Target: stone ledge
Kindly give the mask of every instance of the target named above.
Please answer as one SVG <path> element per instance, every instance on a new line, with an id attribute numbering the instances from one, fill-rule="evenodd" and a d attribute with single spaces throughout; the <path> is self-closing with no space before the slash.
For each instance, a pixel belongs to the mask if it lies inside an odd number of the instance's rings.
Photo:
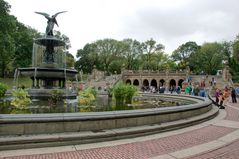
<path id="1" fill-rule="evenodd" d="M 193 117 L 176 121 L 159 124 L 148 125 L 133 127 L 114 129 L 109 130 L 91 131 L 86 131 L 71 133 L 63 133 L 47 134 L 33 135 L 11 136 L 4 136 L 0 137 L 0 150 L 18 149 L 44 147 L 68 145 L 82 144 L 99 142 L 113 140 L 140 136 L 153 134 L 161 132 L 173 130 L 189 126 L 194 125 L 199 123 L 210 119 L 214 117 L 219 113 L 219 109 L 217 107 L 213 107 L 209 112 Z"/>

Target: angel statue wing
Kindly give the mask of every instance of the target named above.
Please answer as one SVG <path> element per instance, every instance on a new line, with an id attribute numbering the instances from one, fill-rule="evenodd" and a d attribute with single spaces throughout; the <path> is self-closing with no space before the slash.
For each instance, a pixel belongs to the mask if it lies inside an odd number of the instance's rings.
<path id="1" fill-rule="evenodd" d="M 68 12 L 66 11 L 62 11 L 57 13 L 53 15 L 52 16 L 53 20 L 54 18 L 54 22 L 58 27 L 58 24 L 56 18 L 57 15 L 63 13 Z"/>
<path id="2" fill-rule="evenodd" d="M 36 13 L 44 16 L 48 19 L 50 19 L 51 18 L 49 14 L 42 12 L 34 12 Z"/>
<path id="3" fill-rule="evenodd" d="M 45 16 L 45 17 L 48 21 L 47 20 L 46 35 L 53 36 L 53 31 L 54 25 L 55 23 L 58 27 L 58 24 L 56 20 L 56 16 L 59 14 L 66 12 L 67 11 L 63 11 L 59 12 L 51 16 L 49 14 L 42 12 L 35 12 L 35 13 Z"/>
<path id="4" fill-rule="evenodd" d="M 59 12 L 53 15 L 52 18 L 56 18 L 57 15 L 63 13 L 68 12 L 66 11 L 62 11 L 60 12 Z"/>

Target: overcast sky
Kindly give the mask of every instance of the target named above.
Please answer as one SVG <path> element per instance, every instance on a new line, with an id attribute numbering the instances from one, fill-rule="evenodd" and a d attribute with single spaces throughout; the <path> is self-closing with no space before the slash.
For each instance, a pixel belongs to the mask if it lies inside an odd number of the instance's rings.
<path id="1" fill-rule="evenodd" d="M 43 16 L 33 13 L 36 11 L 45 12 L 51 15 L 61 11 L 68 11 L 68 12 L 57 16 L 59 27 L 55 26 L 54 30 L 58 30 L 69 37 L 72 45 L 70 51 L 74 56 L 77 50 L 83 48 L 86 43 L 90 43 L 99 39 L 110 38 L 121 40 L 127 38 L 131 38 L 143 42 L 151 38 L 155 39 L 159 43 L 165 45 L 165 52 L 169 54 L 180 45 L 188 41 L 194 41 L 200 44 L 207 42 L 230 40 L 234 40 L 239 33 L 239 0 L 6 0 L 11 6 L 11 14 L 17 17 L 19 21 L 36 29 L 41 32 L 45 32 L 47 21 Z"/>

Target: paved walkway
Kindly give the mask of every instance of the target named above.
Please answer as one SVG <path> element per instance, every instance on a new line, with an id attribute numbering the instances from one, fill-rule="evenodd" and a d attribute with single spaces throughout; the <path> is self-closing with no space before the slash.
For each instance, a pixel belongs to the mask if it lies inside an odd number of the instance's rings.
<path id="1" fill-rule="evenodd" d="M 189 159 L 219 159 L 234 159 L 239 158 L 239 103 L 235 104 L 228 102 L 225 110 L 221 110 L 217 117 L 209 121 L 193 126 L 173 131 L 147 136 L 128 139 L 106 142 L 90 144 L 57 147 L 43 148 L 20 150 L 0 151 L 0 159 L 77 159 L 149 159 L 182 159 L 180 158 Z"/>

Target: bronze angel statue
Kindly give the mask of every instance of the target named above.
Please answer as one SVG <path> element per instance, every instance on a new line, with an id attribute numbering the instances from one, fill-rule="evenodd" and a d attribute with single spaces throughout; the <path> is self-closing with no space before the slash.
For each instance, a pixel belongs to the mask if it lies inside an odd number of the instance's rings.
<path id="1" fill-rule="evenodd" d="M 55 23 L 58 27 L 58 24 L 56 20 L 56 17 L 58 14 L 66 12 L 67 11 L 61 11 L 63 12 L 59 12 L 51 16 L 49 14 L 42 12 L 35 12 L 35 13 L 45 16 L 45 17 L 48 21 L 47 20 L 46 35 L 49 36 L 53 36 L 53 31 L 54 25 Z"/>

